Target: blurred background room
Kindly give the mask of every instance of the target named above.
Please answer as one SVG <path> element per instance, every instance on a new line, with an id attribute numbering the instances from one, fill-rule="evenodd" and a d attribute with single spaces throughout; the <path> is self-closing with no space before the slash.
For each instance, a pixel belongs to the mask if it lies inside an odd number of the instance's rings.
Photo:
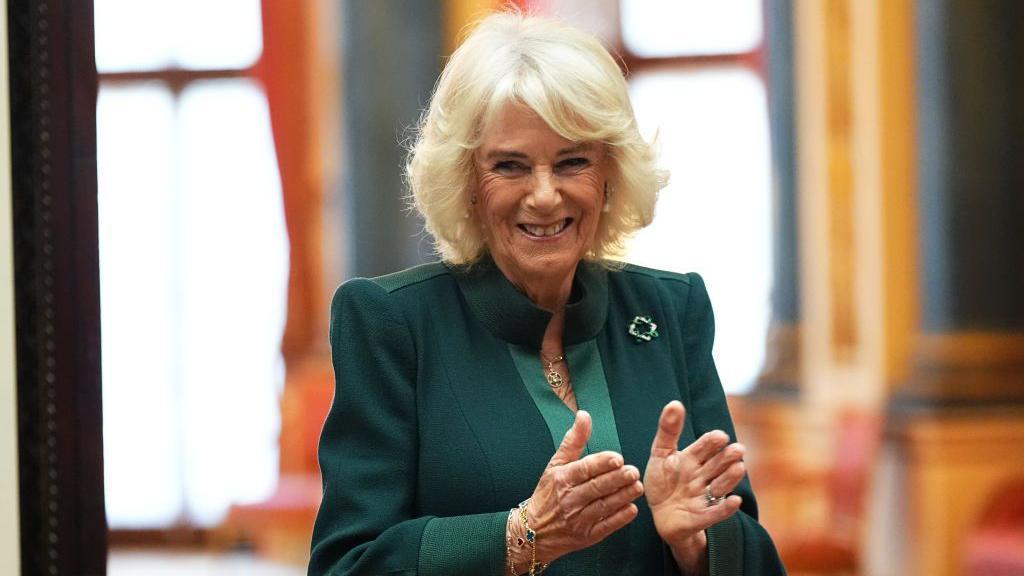
<path id="1" fill-rule="evenodd" d="M 519 7 L 563 20 L 596 34 L 622 60 L 642 134 L 659 139 L 662 165 L 672 171 L 652 225 L 635 236 L 623 258 L 646 266 L 702 273 L 717 319 L 715 354 L 766 526 L 791 574 L 1024 575 L 1024 3 L 1009 0 L 520 0 Z M 405 206 L 402 170 L 407 140 L 445 61 L 469 23 L 503 3 L 491 0 L 93 0 L 97 72 L 96 149 L 102 361 L 103 463 L 110 574 L 303 574 L 321 489 L 315 446 L 334 391 L 326 324 L 331 293 L 346 278 L 378 275 L 435 259 L 421 223 Z"/>

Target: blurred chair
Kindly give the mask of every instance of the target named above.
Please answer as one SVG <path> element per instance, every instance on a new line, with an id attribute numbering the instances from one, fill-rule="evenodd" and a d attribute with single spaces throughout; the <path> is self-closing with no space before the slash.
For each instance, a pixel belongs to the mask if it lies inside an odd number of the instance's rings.
<path id="1" fill-rule="evenodd" d="M 860 551 L 862 528 L 866 512 L 866 504 L 882 433 L 882 414 L 872 411 L 846 411 L 839 417 L 832 464 L 824 471 L 803 470 L 798 467 L 775 466 L 758 470 L 758 490 L 783 490 L 790 494 L 794 514 L 810 495 L 820 495 L 824 500 L 824 522 L 809 525 L 799 521 L 790 525 L 790 529 L 771 534 L 784 563 L 790 574 L 859 574 L 861 565 Z"/>
<path id="2" fill-rule="evenodd" d="M 1024 576 L 1024 478 L 1019 478 L 1003 485 L 995 491 L 990 504 L 983 513 L 977 529 L 970 534 L 967 541 L 967 549 L 965 561 L 965 573 L 974 576 Z"/>

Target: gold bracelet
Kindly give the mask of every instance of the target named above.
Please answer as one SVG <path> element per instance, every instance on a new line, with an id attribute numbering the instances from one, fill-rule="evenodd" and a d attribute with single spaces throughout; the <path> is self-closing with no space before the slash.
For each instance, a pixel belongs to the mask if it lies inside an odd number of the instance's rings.
<path id="1" fill-rule="evenodd" d="M 519 515 L 525 529 L 526 535 L 526 541 L 530 543 L 531 549 L 531 560 L 529 574 L 531 576 L 539 576 L 549 565 L 536 562 L 536 532 L 530 526 L 527 511 L 527 507 L 530 501 L 529 497 L 518 505 Z"/>
<path id="2" fill-rule="evenodd" d="M 518 510 L 517 508 L 512 508 L 509 512 L 506 525 L 506 542 L 507 564 L 511 576 L 518 576 L 518 573 L 515 568 L 514 559 L 512 553 L 512 522 Z"/>

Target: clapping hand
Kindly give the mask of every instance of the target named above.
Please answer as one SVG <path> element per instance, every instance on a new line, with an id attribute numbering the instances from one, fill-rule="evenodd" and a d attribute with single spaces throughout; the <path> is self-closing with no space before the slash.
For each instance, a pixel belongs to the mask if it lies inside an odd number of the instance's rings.
<path id="1" fill-rule="evenodd" d="M 537 533 L 537 561 L 546 563 L 571 552 L 588 547 L 602 540 L 636 518 L 638 510 L 633 501 L 644 492 L 638 469 L 631 465 L 625 465 L 622 455 L 611 451 L 600 452 L 580 458 L 590 437 L 592 427 L 591 416 L 586 412 L 581 410 L 576 413 L 576 419 L 542 475 L 527 507 L 531 527 Z"/>
<path id="2" fill-rule="evenodd" d="M 673 401 L 666 405 L 661 415 L 643 480 L 647 499 L 652 512 L 655 526 L 660 536 L 672 549 L 678 562 L 687 563 L 694 558 L 694 550 L 701 555 L 706 547 L 705 529 L 727 518 L 739 509 L 743 499 L 737 495 L 728 495 L 745 476 L 746 470 L 742 459 L 746 449 L 739 443 L 730 443 L 729 435 L 720 430 L 709 431 L 681 451 L 677 448 L 685 417 L 685 409 L 679 401 Z"/>

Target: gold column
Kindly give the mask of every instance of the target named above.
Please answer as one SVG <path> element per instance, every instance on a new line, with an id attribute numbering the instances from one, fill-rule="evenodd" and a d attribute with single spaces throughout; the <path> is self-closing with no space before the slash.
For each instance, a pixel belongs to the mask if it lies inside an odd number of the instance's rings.
<path id="1" fill-rule="evenodd" d="M 794 3 L 796 22 L 800 236 L 802 287 L 802 421 L 807 468 L 826 469 L 853 455 L 836 453 L 836 432 L 841 413 L 852 411 L 882 416 L 890 390 L 906 371 L 908 349 L 917 319 L 915 229 L 915 161 L 913 16 L 915 4 L 910 0 L 831 0 Z M 878 539 L 869 536 L 879 530 L 870 500 L 861 512 L 858 545 L 861 568 L 877 556 Z M 870 464 L 862 473 L 870 486 L 875 470 Z M 877 438 L 862 448 L 870 451 L 883 440 Z M 820 523 L 830 522 L 827 501 Z"/>
<path id="2" fill-rule="evenodd" d="M 880 56 L 877 61 L 879 82 L 881 89 L 879 118 L 885 134 L 879 141 L 879 157 L 885 160 L 881 164 L 882 220 L 886 241 L 882 253 L 886 292 L 884 322 L 884 334 L 886 342 L 885 367 L 886 381 L 890 386 L 907 378 L 913 338 L 919 322 L 918 292 L 919 288 L 917 205 L 916 100 L 915 68 L 914 5 L 913 0 L 889 0 L 878 2 L 878 37 Z"/>
<path id="3" fill-rule="evenodd" d="M 893 382 L 905 374 L 909 343 L 917 319 L 914 192 L 913 43 L 910 0 L 795 2 L 797 22 L 798 144 L 800 195 L 800 227 L 805 395 L 811 409 L 828 419 L 842 406 L 876 407 L 882 405 Z"/>

